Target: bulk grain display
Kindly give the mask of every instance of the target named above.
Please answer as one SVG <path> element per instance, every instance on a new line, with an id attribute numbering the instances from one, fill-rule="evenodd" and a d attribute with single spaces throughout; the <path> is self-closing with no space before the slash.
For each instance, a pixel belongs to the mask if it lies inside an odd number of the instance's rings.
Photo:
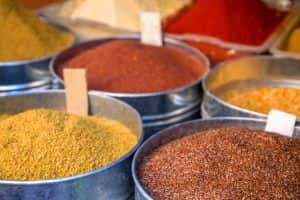
<path id="1" fill-rule="evenodd" d="M 51 88 L 51 84 L 52 78 L 49 72 L 49 63 L 52 56 L 62 50 L 72 45 L 74 41 L 73 35 L 71 34 L 62 27 L 50 24 L 36 16 L 33 11 L 28 10 L 16 0 L 0 0 L 0 38 L 1 36 L 0 45 L 0 96 L 4 96 L 24 91 L 25 90 L 41 90 Z"/>
<path id="2" fill-rule="evenodd" d="M 0 0 L 0 7 L 1 10 L 0 15 L 0 24 L 1 28 L 0 33 L 0 37 L 2 38 L 0 42 L 0 62 L 18 61 L 25 60 L 29 60 L 36 59 L 52 55 L 69 46 L 73 43 L 74 39 L 72 35 L 66 32 L 59 30 L 56 28 L 43 22 L 36 16 L 32 12 L 27 10 L 16 0 Z"/>
<path id="3" fill-rule="evenodd" d="M 83 117 L 65 113 L 66 96 L 63 90 L 30 92 L 0 98 L 0 150 L 0 199 L 15 199 L 20 197 L 25 200 L 60 199 L 68 200 L 79 199 L 114 199 L 119 200 L 129 198 L 133 192 L 133 183 L 131 178 L 130 167 L 133 153 L 141 143 L 143 138 L 141 119 L 137 112 L 131 107 L 118 100 L 93 92 L 89 92 L 89 116 Z"/>
<path id="4" fill-rule="evenodd" d="M 284 111 L 295 115 L 300 119 L 300 89 L 293 88 L 277 87 L 261 87 L 257 88 L 253 88 L 237 89 L 229 90 L 221 94 L 220 97 L 225 101 L 231 104 L 244 108 L 257 112 L 267 114 L 272 110 L 270 109 L 276 109 Z"/>
<path id="5" fill-rule="evenodd" d="M 162 47 L 141 44 L 139 35 L 123 35 L 125 36 L 112 37 L 89 41 L 76 45 L 64 51 L 51 61 L 51 70 L 54 76 L 63 84 L 62 70 L 66 68 L 82 68 L 87 69 L 87 77 L 89 89 L 93 89 L 107 95 L 121 99 L 136 108 L 142 116 L 145 130 L 146 137 L 150 136 L 163 128 L 173 124 L 191 119 L 199 118 L 200 112 L 200 105 L 202 93 L 200 85 L 203 78 L 209 70 L 209 61 L 202 53 L 191 47 L 168 36 L 164 37 L 164 42 Z"/>
<path id="6" fill-rule="evenodd" d="M 161 199 L 298 199 L 300 190 L 300 171 L 299 167 L 300 163 L 299 157 L 300 153 L 300 139 L 281 136 L 277 134 L 263 131 L 265 122 L 251 119 L 243 119 L 218 118 L 207 121 L 203 120 L 189 122 L 163 130 L 143 144 L 135 156 L 133 166 L 133 170 L 136 187 L 136 200 Z M 299 130 L 294 132 L 299 135 Z"/>
<path id="7" fill-rule="evenodd" d="M 0 0 L 0 199 L 42 200 L 47 199 L 63 200 L 102 199 L 124 200 L 191 199 L 300 199 L 300 63 L 297 59 L 300 51 L 299 12 L 296 1 L 242 0 L 85 0 Z M 52 88 L 64 88 L 63 69 L 86 69 L 88 91 L 88 117 L 66 113 L 66 92 Z M 140 13 L 149 11 L 160 13 L 163 45 L 155 46 L 141 43 Z M 293 135 L 289 137 L 266 131 L 266 116 L 273 108 L 295 115 L 296 119 Z M 276 55 L 253 55 L 270 52 Z M 275 46 L 279 52 L 273 53 Z"/>
<path id="8" fill-rule="evenodd" d="M 283 58 L 277 58 L 270 56 L 256 56 L 252 57 L 241 58 L 225 62 L 219 65 L 208 74 L 203 81 L 204 95 L 204 99 L 202 105 L 202 112 L 204 117 L 231 116 L 265 118 L 271 109 L 278 109 L 296 115 L 299 119 L 300 92 L 299 77 L 300 79 L 299 61 L 295 59 Z"/>
<path id="9" fill-rule="evenodd" d="M 0 117 L 0 127 L 1 131 L 0 136 L 0 180 L 40 180 L 53 179 L 76 175 L 88 172 L 104 166 L 118 159 L 130 151 L 137 143 L 137 137 L 131 130 L 122 124 L 116 121 L 104 118 L 88 117 L 81 117 L 57 111 L 44 109 L 35 109 L 26 111 L 17 115 Z"/>
<path id="10" fill-rule="evenodd" d="M 151 93 L 172 90 L 189 85 L 199 79 L 206 71 L 204 63 L 195 57 L 189 55 L 177 48 L 165 46 L 159 47 L 141 44 L 140 42 L 129 40 L 118 40 L 112 41 L 87 50 L 76 55 L 60 65 L 56 70 L 61 77 L 64 68 L 83 68 L 87 70 L 88 85 L 89 89 L 117 93 Z"/>

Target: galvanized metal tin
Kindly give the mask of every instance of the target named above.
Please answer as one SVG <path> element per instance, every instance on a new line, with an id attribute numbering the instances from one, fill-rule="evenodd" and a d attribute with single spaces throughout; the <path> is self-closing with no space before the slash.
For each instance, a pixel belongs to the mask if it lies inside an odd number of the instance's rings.
<path id="1" fill-rule="evenodd" d="M 184 115 L 201 102 L 202 93 L 201 84 L 203 77 L 209 70 L 209 61 L 201 52 L 181 42 L 170 37 L 166 36 L 164 39 L 164 45 L 171 46 L 178 48 L 190 55 L 194 56 L 204 63 L 206 69 L 206 73 L 193 83 L 177 89 L 167 91 L 152 93 L 133 94 L 129 93 L 114 93 L 101 91 L 103 94 L 117 98 L 124 101 L 132 106 L 139 111 L 145 124 L 150 124 L 149 126 L 153 125 L 153 121 L 160 122 L 172 118 L 176 118 L 180 115 Z M 50 66 L 50 70 L 56 79 L 63 83 L 62 78 L 58 76 L 56 70 L 60 64 L 82 51 L 102 44 L 114 40 L 140 40 L 138 34 L 132 34 L 134 35 L 119 36 L 94 40 L 87 42 L 85 42 L 70 48 L 64 51 L 52 60 Z M 146 137 L 154 132 L 147 132 L 151 129 L 146 129 Z"/>
<path id="2" fill-rule="evenodd" d="M 102 116 L 122 122 L 134 132 L 138 138 L 138 143 L 132 150 L 118 160 L 106 166 L 87 173 L 77 175 L 69 177 L 50 180 L 30 181 L 14 181 L 0 180 L 0 199 L 19 200 L 17 199 L 30 200 L 34 199 L 37 200 L 51 199 L 62 200 L 77 200 L 87 199 L 96 200 L 105 199 L 127 200 L 133 193 L 133 185 L 130 168 L 131 164 L 132 156 L 136 149 L 141 143 L 143 138 L 141 118 L 137 112 L 131 107 L 122 102 L 95 92 L 89 92 L 89 110 L 91 115 L 96 116 Z M 61 110 L 65 110 L 65 93 L 61 90 L 52 90 L 54 91 L 34 92 L 27 93 L 20 95 L 16 95 L 0 98 L 0 113 L 5 113 L 14 114 L 28 109 L 39 108 L 45 108 Z"/>
<path id="3" fill-rule="evenodd" d="M 52 57 L 59 53 L 59 52 L 53 54 L 36 59 L 5 62 L 0 62 L 0 96 L 13 94 L 21 92 L 25 90 L 31 90 L 35 88 L 41 88 L 50 87 L 51 81 L 52 81 L 52 77 L 49 70 L 49 64 Z M 48 23 L 61 30 L 69 32 L 66 28 L 56 24 Z M 67 48 L 73 45 L 73 43 L 66 47 Z"/>
<path id="4" fill-rule="evenodd" d="M 50 57 L 44 59 L 33 61 L 14 62 L 6 63 L 0 63 L 0 93 L 7 93 L 20 90 L 24 90 L 43 86 L 51 84 L 51 75 L 49 72 L 48 66 L 50 61 Z"/>
<path id="5" fill-rule="evenodd" d="M 158 133 L 147 140 L 137 151 L 134 157 L 132 165 L 132 172 L 135 185 L 135 200 L 150 200 L 152 199 L 149 193 L 145 189 L 142 185 L 137 174 L 137 170 L 140 164 L 146 156 L 154 150 L 154 149 L 175 139 L 198 132 L 206 130 L 215 128 L 230 127 L 237 127 L 246 128 L 254 130 L 264 130 L 265 125 L 265 121 L 261 119 L 243 118 L 231 118 L 222 117 L 218 118 L 215 118 L 203 120 L 197 120 L 184 123 L 173 126 Z M 294 137 L 300 137 L 300 128 L 295 128 L 294 133 Z"/>
<path id="6" fill-rule="evenodd" d="M 245 88 L 259 86 L 283 86 L 300 88 L 300 62 L 294 59 L 282 58 L 275 58 L 271 56 L 257 56 L 253 57 L 250 57 L 232 60 L 219 65 L 208 74 L 203 81 L 204 97 L 202 105 L 203 113 L 208 117 L 226 116 L 245 117 L 266 118 L 266 115 L 233 105 L 221 99 L 220 94 L 225 91 L 234 88 Z M 300 118 L 296 121 L 300 124 Z"/>

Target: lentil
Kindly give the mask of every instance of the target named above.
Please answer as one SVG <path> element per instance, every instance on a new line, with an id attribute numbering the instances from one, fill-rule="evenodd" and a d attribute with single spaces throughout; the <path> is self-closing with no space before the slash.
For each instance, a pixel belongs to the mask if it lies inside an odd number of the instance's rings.
<path id="1" fill-rule="evenodd" d="M 188 55 L 179 49 L 167 46 L 159 47 L 141 44 L 140 42 L 127 40 L 114 40 L 90 49 L 79 54 L 59 65 L 56 70 L 58 74 L 62 75 L 63 68 L 83 68 L 87 69 L 87 76 L 89 89 L 101 90 L 110 92 L 133 93 L 142 93 L 159 92 L 178 88 L 192 83 L 199 79 L 205 71 L 204 63 L 200 61 L 195 57 Z"/>
<path id="2" fill-rule="evenodd" d="M 229 90 L 221 95 L 221 98 L 230 103 L 234 105 L 254 111 L 262 113 L 267 114 L 269 113 L 271 109 L 278 109 L 295 115 L 300 118 L 300 90 L 295 88 L 273 87 L 275 88 L 269 87 L 262 87 L 260 88 L 237 89 Z"/>
<path id="3" fill-rule="evenodd" d="M 0 62 L 16 61 L 21 60 L 35 59 L 50 55 L 58 52 L 59 51 L 72 44 L 75 38 L 70 34 L 63 31 L 58 30 L 55 28 L 42 22 L 39 18 L 29 11 L 24 8 L 17 0 L 0 0 L 0 39 Z"/>
<path id="4" fill-rule="evenodd" d="M 157 148 L 144 159 L 138 169 L 138 176 L 142 184 L 154 199 L 174 200 L 181 199 L 205 200 L 212 199 L 218 200 L 225 199 L 259 199 L 263 200 L 276 199 L 299 199 L 300 191 L 300 138 L 290 138 L 262 131 L 257 131 L 239 128 L 230 127 L 217 129 L 208 130 L 189 135 L 172 141 Z"/>
<path id="5" fill-rule="evenodd" d="M 30 110 L 7 118 L 0 122 L 0 179 L 11 180 L 35 180 L 56 178 L 75 175 L 87 172 L 104 166 L 118 159 L 129 151 L 137 142 L 136 136 L 126 127 L 118 122 L 104 118 L 88 117 L 81 117 L 64 113 L 59 111 L 55 111 L 43 109 Z"/>

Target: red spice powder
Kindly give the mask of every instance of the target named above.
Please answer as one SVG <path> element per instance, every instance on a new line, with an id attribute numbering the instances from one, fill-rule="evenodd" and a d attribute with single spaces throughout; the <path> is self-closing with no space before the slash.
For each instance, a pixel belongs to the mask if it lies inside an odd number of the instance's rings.
<path id="1" fill-rule="evenodd" d="M 191 8 L 190 10 L 183 14 L 178 16 L 167 25 L 166 30 L 167 32 L 180 34 L 181 33 L 189 33 L 215 37 L 225 41 L 249 45 L 261 45 L 282 22 L 287 14 L 286 12 L 277 11 L 268 7 L 260 0 L 196 0 L 195 4 Z"/>
<path id="2" fill-rule="evenodd" d="M 168 46 L 158 47 L 148 45 L 144 45 L 136 41 L 126 40 L 115 40 L 90 49 L 75 56 L 58 67 L 57 72 L 62 77 L 63 68 L 83 68 L 87 69 L 87 76 L 89 89 L 99 90 L 118 93 L 146 93 L 164 91 L 178 88 L 192 83 L 199 79 L 203 75 L 206 70 L 203 62 L 197 58 L 189 55 L 177 48 Z"/>
<path id="3" fill-rule="evenodd" d="M 196 42 L 186 41 L 188 44 L 196 48 L 202 52 L 208 57 L 211 62 L 211 66 L 212 68 L 216 65 L 222 62 L 233 59 L 242 57 L 249 56 L 253 55 L 253 54 L 245 52 L 238 51 L 230 49 L 220 47 L 216 45 L 202 42 Z"/>

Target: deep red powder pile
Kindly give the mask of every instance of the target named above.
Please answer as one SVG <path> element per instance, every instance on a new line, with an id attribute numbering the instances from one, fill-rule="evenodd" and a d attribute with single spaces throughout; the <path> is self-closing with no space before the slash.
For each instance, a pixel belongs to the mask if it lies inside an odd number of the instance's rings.
<path id="1" fill-rule="evenodd" d="M 223 40 L 224 41 L 250 45 L 261 45 L 274 31 L 282 22 L 287 14 L 286 12 L 282 12 L 269 8 L 260 0 L 197 0 L 189 11 L 179 16 L 166 27 L 166 31 L 172 33 L 189 33 L 215 37 Z"/>
<path id="2" fill-rule="evenodd" d="M 144 45 L 136 41 L 124 40 L 115 40 L 93 48 L 83 52 L 75 56 L 58 67 L 57 70 L 61 77 L 63 68 L 83 68 L 87 69 L 87 76 L 89 89 L 120 93 L 147 93 L 164 91 L 174 89 L 193 83 L 203 75 L 206 69 L 203 62 L 193 56 L 187 54 L 181 50 L 176 48 L 167 46 L 159 47 Z"/>

